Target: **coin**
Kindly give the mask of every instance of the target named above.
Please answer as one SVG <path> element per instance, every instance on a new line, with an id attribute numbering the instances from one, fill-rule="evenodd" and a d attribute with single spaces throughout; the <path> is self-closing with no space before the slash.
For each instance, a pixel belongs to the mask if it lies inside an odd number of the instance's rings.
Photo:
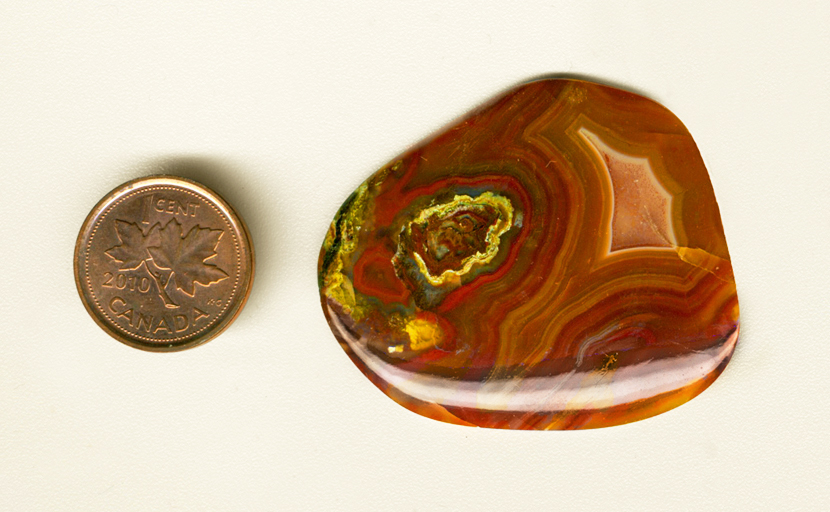
<path id="1" fill-rule="evenodd" d="M 76 285 L 85 307 L 96 322 L 111 336 L 130 346 L 149 351 L 176 351 L 194 347 L 215 337 L 231 324 L 243 307 L 252 286 L 254 270 L 253 247 L 245 224 L 228 203 L 208 188 L 190 180 L 172 176 L 152 176 L 131 181 L 113 190 L 93 208 L 82 227 L 76 244 L 74 263 Z"/>

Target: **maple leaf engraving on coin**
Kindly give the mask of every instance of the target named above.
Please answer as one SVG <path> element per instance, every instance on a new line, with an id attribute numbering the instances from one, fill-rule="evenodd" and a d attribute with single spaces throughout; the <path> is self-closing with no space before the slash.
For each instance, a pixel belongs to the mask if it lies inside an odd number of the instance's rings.
<path id="1" fill-rule="evenodd" d="M 210 189 L 189 179 L 165 174 L 154 174 L 130 180 L 110 191 L 91 209 L 76 238 L 72 265 L 75 284 L 83 305 L 94 321 L 109 335 L 128 346 L 154 352 L 173 352 L 197 346 L 217 336 L 235 320 L 249 296 L 254 275 L 254 248 L 246 226 L 231 205 Z"/>
<path id="2" fill-rule="evenodd" d="M 121 243 L 105 251 L 106 254 L 118 262 L 120 262 L 120 269 L 125 270 L 133 270 L 138 268 L 148 257 L 147 247 L 151 245 L 158 245 L 159 241 L 159 224 L 152 226 L 146 236 L 137 224 L 128 222 L 121 220 L 115 220 L 115 227 L 119 240 Z"/>
<path id="3" fill-rule="evenodd" d="M 226 272 L 214 265 L 204 261 L 217 255 L 215 249 L 224 231 L 195 226 L 183 237 L 181 224 L 175 219 L 170 220 L 164 228 L 160 228 L 160 224 L 156 223 L 145 234 L 138 224 L 116 219 L 115 227 L 120 243 L 104 252 L 119 264 L 121 270 L 136 270 L 142 267 L 155 282 L 161 299 L 167 308 L 179 308 L 178 304 L 167 292 L 166 288 L 172 278 L 178 290 L 192 297 L 195 292 L 194 282 L 206 286 L 229 277 Z"/>
<path id="4" fill-rule="evenodd" d="M 170 278 L 174 279 L 178 289 L 189 296 L 193 296 L 195 292 L 194 282 L 205 286 L 220 281 L 228 277 L 226 272 L 214 265 L 204 262 L 216 255 L 215 249 L 224 232 L 220 229 L 212 229 L 195 226 L 183 237 L 181 224 L 175 219 L 171 219 L 165 227 L 159 230 L 159 244 L 155 247 L 151 246 L 147 247 L 154 264 L 160 268 L 171 270 L 172 274 Z"/>

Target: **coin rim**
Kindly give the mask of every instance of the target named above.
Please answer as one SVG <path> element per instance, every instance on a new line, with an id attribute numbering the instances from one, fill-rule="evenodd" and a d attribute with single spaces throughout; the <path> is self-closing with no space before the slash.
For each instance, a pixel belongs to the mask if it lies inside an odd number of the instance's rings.
<path id="1" fill-rule="evenodd" d="M 208 187 L 191 179 L 173 175 L 159 174 L 134 179 L 120 185 L 109 192 L 94 206 L 82 224 L 74 249 L 73 267 L 76 287 L 84 307 L 96 323 L 110 336 L 129 346 L 151 352 L 175 352 L 190 349 L 208 342 L 226 330 L 240 314 L 251 292 L 255 271 L 255 260 L 254 249 L 246 223 L 223 197 Z M 240 276 L 238 299 L 227 310 L 223 319 L 219 321 L 204 334 L 182 342 L 168 345 L 147 343 L 130 338 L 118 331 L 105 319 L 99 315 L 90 300 L 95 298 L 86 296 L 81 256 L 85 244 L 89 239 L 93 225 L 102 213 L 116 200 L 127 193 L 141 188 L 164 185 L 180 187 L 195 192 L 221 208 L 226 215 L 231 227 L 237 230 L 239 241 L 240 261 L 248 264 L 250 271 Z"/>

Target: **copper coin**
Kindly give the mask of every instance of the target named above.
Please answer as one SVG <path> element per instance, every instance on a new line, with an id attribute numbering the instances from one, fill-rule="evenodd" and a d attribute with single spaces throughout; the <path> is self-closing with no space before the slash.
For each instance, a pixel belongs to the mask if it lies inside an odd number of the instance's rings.
<path id="1" fill-rule="evenodd" d="M 253 246 L 244 223 L 227 202 L 207 187 L 186 179 L 170 176 L 152 176 L 131 181 L 115 189 L 97 204 L 85 221 L 76 244 L 74 264 L 76 284 L 83 303 L 94 320 L 109 334 L 127 345 L 150 351 L 176 351 L 194 347 L 211 339 L 228 327 L 240 312 L 250 292 L 254 270 Z"/>

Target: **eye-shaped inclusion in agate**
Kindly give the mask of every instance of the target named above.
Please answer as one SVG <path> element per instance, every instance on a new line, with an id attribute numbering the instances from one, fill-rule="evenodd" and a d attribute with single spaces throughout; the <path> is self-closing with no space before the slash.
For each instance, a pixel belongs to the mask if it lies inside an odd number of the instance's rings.
<path id="1" fill-rule="evenodd" d="M 397 158 L 370 177 L 343 204 L 330 226 L 319 259 L 319 282 L 323 311 L 338 341 L 355 364 L 383 392 L 408 409 L 433 419 L 464 425 L 511 429 L 575 429 L 605 427 L 643 419 L 672 409 L 701 393 L 722 373 L 736 346 L 739 326 L 736 288 L 718 209 L 706 169 L 691 135 L 672 113 L 652 100 L 617 89 L 580 80 L 552 79 L 522 84 L 432 139 Z"/>

